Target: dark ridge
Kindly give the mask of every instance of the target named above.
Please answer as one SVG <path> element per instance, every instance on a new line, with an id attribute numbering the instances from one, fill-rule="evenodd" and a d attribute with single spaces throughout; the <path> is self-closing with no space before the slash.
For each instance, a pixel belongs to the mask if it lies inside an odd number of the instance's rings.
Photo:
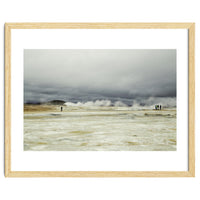
<path id="1" fill-rule="evenodd" d="M 62 105 L 66 102 L 62 100 L 53 100 L 48 102 L 47 103 L 47 104 L 54 105 Z"/>

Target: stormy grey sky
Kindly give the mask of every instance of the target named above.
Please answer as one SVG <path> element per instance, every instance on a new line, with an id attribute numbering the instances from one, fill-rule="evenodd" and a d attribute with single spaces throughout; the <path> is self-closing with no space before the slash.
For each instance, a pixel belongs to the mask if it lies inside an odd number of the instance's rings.
<path id="1" fill-rule="evenodd" d="M 24 102 L 43 102 L 57 99 L 76 102 L 77 101 L 84 101 L 100 99 L 119 99 L 132 100 L 136 98 L 161 97 L 176 97 L 176 49 L 162 49 L 155 50 L 151 49 L 141 50 L 133 49 L 103 50 L 79 50 L 48 50 L 26 49 L 24 52 Z"/>

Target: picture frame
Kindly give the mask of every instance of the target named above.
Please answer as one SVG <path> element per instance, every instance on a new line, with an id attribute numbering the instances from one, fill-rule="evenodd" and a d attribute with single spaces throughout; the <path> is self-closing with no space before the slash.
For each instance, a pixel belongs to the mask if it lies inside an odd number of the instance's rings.
<path id="1" fill-rule="evenodd" d="M 195 23 L 6 23 L 5 26 L 5 176 L 8 177 L 194 177 L 195 175 L 195 106 Z M 114 170 L 106 171 L 105 170 L 99 171 L 82 170 L 78 171 L 44 171 L 46 170 L 38 171 L 18 171 L 12 170 L 12 158 L 13 152 L 11 148 L 11 143 L 12 133 L 13 129 L 11 128 L 12 124 L 11 117 L 12 119 L 11 98 L 11 84 L 12 78 L 11 74 L 12 66 L 11 58 L 13 55 L 11 54 L 12 50 L 11 32 L 17 29 L 29 30 L 32 29 L 46 29 L 50 30 L 57 29 L 79 29 L 77 30 L 86 29 L 95 29 L 99 30 L 110 29 L 114 30 L 115 29 L 124 29 L 128 30 L 135 29 L 152 29 L 157 30 L 162 29 L 166 30 L 171 29 L 183 29 L 188 31 L 188 92 L 188 171 L 142 171 L 118 171 Z"/>

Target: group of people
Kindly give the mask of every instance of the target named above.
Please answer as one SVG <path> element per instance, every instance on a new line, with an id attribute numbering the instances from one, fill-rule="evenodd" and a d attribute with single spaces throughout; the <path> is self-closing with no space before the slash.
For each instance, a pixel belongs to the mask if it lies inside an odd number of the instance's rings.
<path id="1" fill-rule="evenodd" d="M 161 110 L 161 105 L 155 105 L 155 110 Z"/>

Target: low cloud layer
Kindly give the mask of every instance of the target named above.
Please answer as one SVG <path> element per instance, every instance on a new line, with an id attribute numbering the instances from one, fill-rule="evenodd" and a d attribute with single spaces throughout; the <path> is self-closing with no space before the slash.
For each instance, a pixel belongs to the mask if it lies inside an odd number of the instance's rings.
<path id="1" fill-rule="evenodd" d="M 176 97 L 176 50 L 125 50 L 120 50 L 24 50 L 24 99 L 25 103 L 30 102 L 42 102 L 59 99 L 72 102 L 85 101 L 93 101 L 99 99 L 107 99 L 112 101 L 116 100 L 129 101 L 140 98 L 148 99 L 150 97 Z"/>

